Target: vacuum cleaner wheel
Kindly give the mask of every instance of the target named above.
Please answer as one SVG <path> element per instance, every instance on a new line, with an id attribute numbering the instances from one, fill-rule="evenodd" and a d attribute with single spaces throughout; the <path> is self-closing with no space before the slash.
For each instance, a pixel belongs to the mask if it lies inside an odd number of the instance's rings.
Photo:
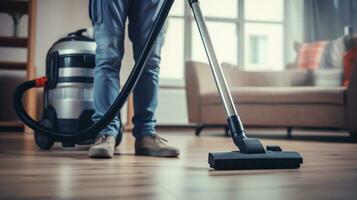
<path id="1" fill-rule="evenodd" d="M 37 145 L 40 149 L 45 150 L 50 150 L 54 144 L 56 142 L 49 137 L 44 134 L 39 132 L 40 131 L 35 131 L 34 134 L 34 138 Z M 52 126 L 51 122 L 47 119 L 43 119 L 38 122 L 41 124 L 49 128 L 52 128 Z"/>

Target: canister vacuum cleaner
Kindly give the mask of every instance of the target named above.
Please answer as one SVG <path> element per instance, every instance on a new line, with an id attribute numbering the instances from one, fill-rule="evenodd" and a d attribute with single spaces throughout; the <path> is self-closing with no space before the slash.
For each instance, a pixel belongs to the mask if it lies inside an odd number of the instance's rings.
<path id="1" fill-rule="evenodd" d="M 76 32 L 56 42 L 49 52 L 46 67 L 46 77 L 24 82 L 16 88 L 13 99 L 16 112 L 22 121 L 31 128 L 35 130 L 35 139 L 40 148 L 49 149 L 57 141 L 69 146 L 84 143 L 96 137 L 100 130 L 106 127 L 122 107 L 138 80 L 155 41 L 164 24 L 174 0 L 164 0 L 141 54 L 120 93 L 105 115 L 95 123 L 91 122 L 92 108 L 92 90 L 95 42 L 82 35 L 82 31 Z M 198 0 L 188 0 L 195 18 L 218 91 L 222 100 L 227 116 L 227 121 L 233 141 L 240 151 L 213 153 L 208 153 L 208 162 L 213 169 L 220 170 L 263 169 L 290 169 L 299 168 L 303 160 L 298 152 L 282 151 L 279 146 L 263 146 L 259 139 L 247 137 L 242 123 L 238 115 L 223 73 L 215 53 Z M 26 113 L 21 101 L 24 93 L 33 87 L 45 87 L 45 107 L 42 120 L 38 123 Z M 119 137 L 117 143 L 121 142 Z"/>
<path id="2" fill-rule="evenodd" d="M 63 146 L 73 146 L 77 144 L 87 144 L 94 140 L 100 131 L 108 125 L 115 117 L 125 103 L 129 95 L 135 86 L 142 72 L 153 45 L 164 24 L 174 0 L 165 0 L 160 8 L 152 28 L 148 36 L 141 54 L 134 66 L 126 82 L 112 105 L 100 120 L 95 123 L 92 121 L 93 107 L 93 69 L 95 65 L 95 53 L 96 45 L 94 40 L 83 35 L 86 30 L 80 30 L 70 34 L 56 42 L 49 50 L 46 60 L 46 76 L 25 82 L 19 85 L 14 92 L 13 101 L 15 111 L 19 117 L 24 123 L 35 131 L 35 140 L 37 145 L 42 149 L 47 150 L 51 148 L 55 142 L 62 142 Z M 36 87 L 44 87 L 44 106 L 42 119 L 38 122 L 30 117 L 25 110 L 22 103 L 23 96 L 27 90 Z M 116 138 L 116 146 L 120 143 L 121 137 Z"/>
<path id="3" fill-rule="evenodd" d="M 96 44 L 93 38 L 84 35 L 88 30 L 82 29 L 75 32 L 71 33 L 55 42 L 48 52 L 46 59 L 46 77 L 47 81 L 44 88 L 44 101 L 42 119 L 40 123 L 45 126 L 67 134 L 71 135 L 73 131 L 78 132 L 94 123 L 91 118 L 94 112 L 93 107 L 93 70 L 95 66 L 95 56 Z M 42 132 L 35 129 L 34 135 L 36 144 L 42 149 L 47 150 L 51 148 L 56 141 Z M 76 143 L 62 141 L 62 147 L 74 147 Z M 85 144 L 92 143 L 92 140 L 85 140 L 78 144 Z M 118 134 L 116 145 L 120 143 L 122 134 Z"/>

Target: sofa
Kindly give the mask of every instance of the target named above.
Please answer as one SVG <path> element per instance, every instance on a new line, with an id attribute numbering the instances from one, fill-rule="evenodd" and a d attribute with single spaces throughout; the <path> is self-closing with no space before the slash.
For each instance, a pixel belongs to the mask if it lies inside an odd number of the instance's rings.
<path id="1" fill-rule="evenodd" d="M 357 136 L 357 69 L 354 70 L 348 87 L 321 87 L 311 86 L 311 74 L 309 71 L 299 70 L 271 71 L 267 72 L 243 71 L 228 65 L 223 65 L 222 67 L 234 101 L 238 112 L 245 126 L 268 127 L 285 127 L 288 131 L 288 137 L 291 137 L 291 132 L 293 128 L 310 128 L 347 130 L 355 140 Z M 188 116 L 189 122 L 197 124 L 196 135 L 199 135 L 203 128 L 211 126 L 224 126 L 227 133 L 228 129 L 226 125 L 226 116 L 224 110 L 223 105 L 218 93 L 208 64 L 190 61 L 186 63 L 185 75 Z"/>

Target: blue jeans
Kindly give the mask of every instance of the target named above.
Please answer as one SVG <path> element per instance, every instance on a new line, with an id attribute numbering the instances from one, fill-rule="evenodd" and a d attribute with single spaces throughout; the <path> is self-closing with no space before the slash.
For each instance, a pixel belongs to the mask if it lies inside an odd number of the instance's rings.
<path id="1" fill-rule="evenodd" d="M 140 55 L 159 9 L 162 4 L 162 0 L 90 0 L 90 15 L 94 28 L 97 47 L 96 52 L 96 66 L 94 72 L 94 106 L 95 112 L 92 117 L 94 121 L 98 121 L 107 111 L 119 93 L 119 72 L 124 52 L 125 22 L 127 17 L 129 20 L 129 37 L 133 45 L 134 60 L 137 61 Z M 148 59 L 142 75 L 133 91 L 134 111 L 134 116 L 132 120 L 134 125 L 133 134 L 136 138 L 140 138 L 150 135 L 155 134 L 155 127 L 156 121 L 154 115 L 158 103 L 159 69 L 161 48 L 164 41 L 163 32 L 161 32 Z M 100 134 L 117 136 L 120 128 L 119 118 L 117 116 Z"/>

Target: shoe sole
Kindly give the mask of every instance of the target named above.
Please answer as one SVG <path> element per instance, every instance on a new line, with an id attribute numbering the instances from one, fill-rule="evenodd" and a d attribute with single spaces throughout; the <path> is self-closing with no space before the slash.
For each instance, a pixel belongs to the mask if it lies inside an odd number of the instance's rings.
<path id="1" fill-rule="evenodd" d="M 110 152 L 109 150 L 105 149 L 96 149 L 92 150 L 89 150 L 88 157 L 92 158 L 96 158 L 101 159 L 99 158 L 105 159 L 112 158 L 114 154 L 114 152 Z"/>
<path id="2" fill-rule="evenodd" d="M 158 157 L 169 157 L 173 158 L 174 157 L 178 157 L 179 155 L 178 151 L 170 150 L 154 151 L 146 149 L 136 149 L 135 151 L 135 155 L 145 156 Z"/>

